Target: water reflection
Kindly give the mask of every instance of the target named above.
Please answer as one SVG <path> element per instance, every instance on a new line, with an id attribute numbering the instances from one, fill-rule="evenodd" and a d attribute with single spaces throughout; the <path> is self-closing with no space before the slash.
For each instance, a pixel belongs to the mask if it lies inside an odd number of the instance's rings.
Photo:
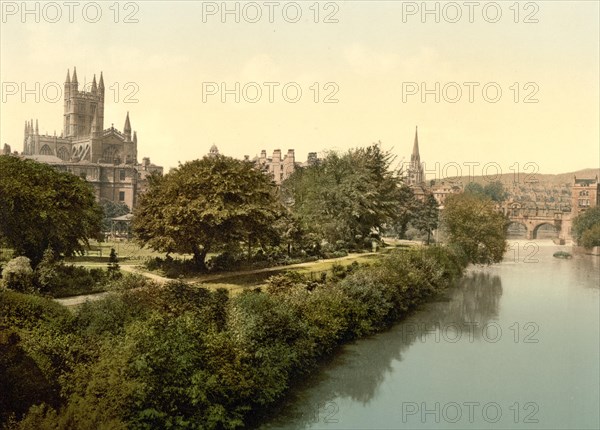
<path id="1" fill-rule="evenodd" d="M 394 361 L 402 361 L 404 353 L 417 341 L 422 342 L 426 336 L 439 336 L 439 332 L 450 327 L 454 330 L 453 337 L 472 336 L 477 340 L 481 335 L 481 330 L 473 330 L 473 326 L 482 327 L 498 316 L 500 299 L 502 294 L 502 284 L 499 276 L 475 270 L 464 276 L 458 284 L 411 316 L 388 331 L 345 347 L 313 377 L 297 387 L 278 413 L 281 417 L 262 427 L 262 429 L 279 428 L 305 428 L 323 418 L 323 414 L 332 416 L 337 406 L 332 399 L 349 398 L 364 405 L 371 401 L 388 373 L 392 372 Z M 284 423 L 294 422 L 291 427 L 280 427 Z"/>

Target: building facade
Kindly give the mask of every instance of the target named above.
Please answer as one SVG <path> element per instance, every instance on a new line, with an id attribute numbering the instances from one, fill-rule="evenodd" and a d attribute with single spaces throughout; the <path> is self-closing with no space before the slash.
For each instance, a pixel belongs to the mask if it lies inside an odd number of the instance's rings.
<path id="1" fill-rule="evenodd" d="M 163 174 L 163 168 L 150 163 L 149 158 L 144 158 L 143 163 L 139 164 L 137 158 L 137 133 L 132 128 L 128 112 L 121 132 L 113 126 L 104 129 L 104 108 L 105 88 L 102 72 L 97 83 L 95 74 L 89 91 L 79 89 L 79 84 L 75 67 L 71 78 L 68 70 L 64 85 L 63 128 L 60 136 L 40 134 L 37 120 L 25 121 L 23 148 L 22 156 L 52 165 L 59 170 L 70 172 L 83 178 L 93 185 L 98 201 L 107 200 L 124 203 L 133 208 L 136 204 L 138 195 L 146 188 L 147 176 L 153 173 Z"/>
<path id="2" fill-rule="evenodd" d="M 274 182 L 279 185 L 289 177 L 295 170 L 296 166 L 294 149 L 288 149 L 287 154 L 282 157 L 282 153 L 280 149 L 274 149 L 272 157 L 267 157 L 266 150 L 262 150 L 260 156 L 254 160 L 257 164 L 257 166 L 268 174 L 272 176 Z"/>
<path id="3" fill-rule="evenodd" d="M 600 200 L 600 189 L 598 181 L 598 175 L 593 179 L 579 179 L 575 176 L 571 191 L 571 210 L 573 217 L 589 208 L 597 206 Z"/>

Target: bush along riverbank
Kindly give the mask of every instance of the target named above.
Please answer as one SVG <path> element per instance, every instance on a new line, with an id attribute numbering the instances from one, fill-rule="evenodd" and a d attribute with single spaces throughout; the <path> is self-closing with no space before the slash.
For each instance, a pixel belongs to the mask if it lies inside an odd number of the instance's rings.
<path id="1" fill-rule="evenodd" d="M 430 247 L 392 252 L 373 264 L 337 270 L 331 278 L 316 283 L 293 273 L 270 278 L 268 286 L 229 297 L 225 290 L 211 291 L 177 282 L 115 293 L 102 300 L 85 304 L 73 313 L 44 298 L 8 291 L 0 291 L 0 419 L 8 429 L 140 429 L 163 428 L 198 429 L 235 429 L 250 425 L 285 395 L 290 385 L 313 369 L 319 360 L 344 343 L 386 328 L 403 317 L 421 302 L 443 290 L 461 275 L 466 263 L 458 254 L 445 247 Z"/>

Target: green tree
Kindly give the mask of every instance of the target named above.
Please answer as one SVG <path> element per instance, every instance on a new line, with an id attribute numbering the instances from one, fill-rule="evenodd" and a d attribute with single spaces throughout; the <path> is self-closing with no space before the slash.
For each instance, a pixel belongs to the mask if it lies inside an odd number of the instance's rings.
<path id="1" fill-rule="evenodd" d="M 111 231 L 111 219 L 117 217 L 130 213 L 130 209 L 125 203 L 121 202 L 114 202 L 109 200 L 103 199 L 100 203 L 103 210 L 103 231 Z"/>
<path id="2" fill-rule="evenodd" d="M 111 248 L 109 259 L 108 268 L 108 272 L 112 279 L 113 278 L 118 277 L 120 274 L 120 267 L 119 267 L 117 254 L 114 248 Z"/>
<path id="3" fill-rule="evenodd" d="M 280 208 L 274 184 L 269 177 L 255 168 L 253 163 L 222 156 L 209 157 L 185 163 L 164 176 L 154 176 L 150 178 L 148 191 L 141 197 L 139 206 L 134 213 L 133 225 L 134 233 L 141 243 L 159 251 L 189 253 L 193 254 L 196 267 L 206 270 L 205 258 L 208 252 L 234 246 L 239 246 L 240 242 L 261 243 L 272 239 L 273 224 L 280 215 Z"/>
<path id="4" fill-rule="evenodd" d="M 416 215 L 412 223 L 413 226 L 422 232 L 427 233 L 427 244 L 429 244 L 432 231 L 436 229 L 438 225 L 439 214 L 438 203 L 432 194 L 427 194 L 424 202 L 420 202 Z"/>
<path id="5" fill-rule="evenodd" d="M 77 252 L 82 252 L 88 244 L 88 239 L 99 236 L 101 229 L 102 211 L 95 201 L 93 192 L 89 184 L 82 179 L 69 173 L 58 171 L 47 165 L 11 156 L 0 156 L 0 239 L 13 249 L 16 255 L 24 255 L 31 259 L 34 266 L 40 262 L 46 249 L 50 246 L 57 254 L 72 255 Z"/>
<path id="6" fill-rule="evenodd" d="M 573 237 L 579 245 L 586 246 L 583 242 L 583 238 L 587 231 L 593 229 L 595 226 L 600 225 L 600 206 L 595 206 L 597 207 L 590 208 L 580 214 L 573 219 L 572 230 Z M 593 233 L 588 233 L 588 238 L 586 242 L 590 243 L 593 242 Z M 596 246 L 596 245 L 587 246 L 587 247 Z"/>
<path id="7" fill-rule="evenodd" d="M 390 226 L 397 236 L 397 237 L 402 239 L 406 238 L 406 233 L 409 223 L 416 217 L 420 207 L 419 202 L 415 197 L 413 190 L 409 187 L 402 184 L 397 188 L 397 206 L 395 214 L 390 224 Z"/>
<path id="8" fill-rule="evenodd" d="M 484 187 L 478 183 L 474 182 L 469 182 L 464 188 L 464 192 L 470 194 L 478 195 L 480 196 L 484 195 Z"/>
<path id="9" fill-rule="evenodd" d="M 342 154 L 331 152 L 321 163 L 296 171 L 283 185 L 283 200 L 302 221 L 304 225 L 317 232 L 330 243 L 343 241 L 357 247 L 362 247 L 369 236 L 395 217 L 399 202 L 398 189 L 400 181 L 399 174 L 389 169 L 394 157 L 390 153 L 382 150 L 380 144 L 374 144 L 368 147 L 354 149 Z"/>
<path id="10" fill-rule="evenodd" d="M 600 246 L 600 224 L 596 224 L 588 229 L 583 233 L 581 241 L 581 245 L 587 248 L 591 248 L 596 246 Z"/>
<path id="11" fill-rule="evenodd" d="M 483 193 L 491 199 L 492 201 L 500 203 L 504 201 L 509 196 L 503 185 L 501 181 L 494 181 L 487 184 L 483 187 Z"/>
<path id="12" fill-rule="evenodd" d="M 479 264 L 491 264 L 501 261 L 507 246 L 506 237 L 509 221 L 505 216 L 495 210 L 493 202 L 488 198 L 483 197 L 468 193 L 448 195 L 442 215 L 444 227 L 448 235 L 448 241 L 450 245 L 456 246 L 462 250 L 469 262 Z"/>

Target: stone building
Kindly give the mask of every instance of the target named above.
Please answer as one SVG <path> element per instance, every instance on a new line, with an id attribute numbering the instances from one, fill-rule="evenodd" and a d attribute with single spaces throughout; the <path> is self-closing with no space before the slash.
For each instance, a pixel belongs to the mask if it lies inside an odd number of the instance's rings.
<path id="1" fill-rule="evenodd" d="M 254 159 L 259 168 L 263 169 L 266 173 L 271 175 L 275 183 L 279 185 L 292 174 L 295 170 L 296 165 L 295 160 L 295 154 L 294 149 L 288 149 L 287 154 L 282 157 L 281 149 L 276 149 L 273 153 L 272 157 L 267 157 L 266 150 L 262 150 L 260 156 Z"/>
<path id="2" fill-rule="evenodd" d="M 575 177 L 571 190 L 571 210 L 574 217 L 581 212 L 585 211 L 588 208 L 597 206 L 600 199 L 600 189 L 598 179 L 598 175 L 593 179 L 579 179 Z"/>
<path id="3" fill-rule="evenodd" d="M 22 156 L 52 165 L 59 170 L 68 171 L 82 177 L 93 185 L 98 200 L 106 200 L 125 203 L 131 208 L 135 206 L 139 193 L 146 189 L 146 177 L 153 172 L 162 174 L 163 168 L 150 163 L 150 159 L 144 158 L 142 165 L 137 162 L 137 132 L 133 132 L 128 112 L 125 120 L 123 131 L 119 131 L 113 126 L 104 129 L 104 111 L 105 89 L 102 72 L 97 83 L 95 74 L 89 91 L 79 89 L 79 84 L 75 67 L 71 78 L 68 70 L 64 85 L 63 128 L 60 136 L 39 133 L 38 121 L 25 121 L 23 149 Z"/>
<path id="4" fill-rule="evenodd" d="M 441 209 L 445 205 L 445 201 L 448 195 L 455 194 L 459 193 L 463 191 L 462 184 L 454 183 L 447 183 L 446 181 L 442 181 L 438 183 L 437 182 L 428 190 L 432 193 Z"/>

